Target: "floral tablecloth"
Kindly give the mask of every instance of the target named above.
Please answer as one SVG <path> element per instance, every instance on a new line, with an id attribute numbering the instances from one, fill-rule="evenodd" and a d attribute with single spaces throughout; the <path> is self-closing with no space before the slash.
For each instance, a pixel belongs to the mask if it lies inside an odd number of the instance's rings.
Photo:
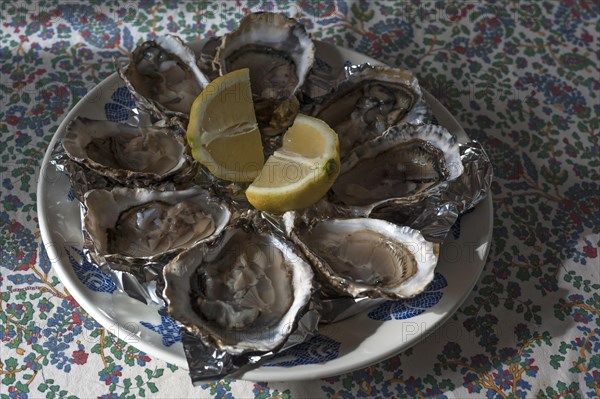
<path id="1" fill-rule="evenodd" d="M 504 1 L 300 1 L 296 2 L 250 1 L 97 1 L 93 2 L 20 0 L 0 2 L 0 133 L 0 229 L 0 398 L 123 397 L 307 398 L 312 397 L 501 397 L 579 398 L 600 396 L 600 309 L 598 248 L 600 236 L 599 48 L 600 4 L 592 0 Z M 493 185 L 494 221 L 493 244 L 483 275 L 469 298 L 442 330 L 401 354 L 373 366 L 331 378 L 300 383 L 257 383 L 226 379 L 192 388 L 187 373 L 116 339 L 87 315 L 56 277 L 41 239 L 36 211 L 36 188 L 41 159 L 60 122 L 84 94 L 114 71 L 112 57 L 125 59 L 134 46 L 159 33 L 174 32 L 187 40 L 232 31 L 243 14 L 260 10 L 283 11 L 302 20 L 315 38 L 357 50 L 389 64 L 413 69 L 422 84 L 456 116 L 470 136 L 483 144 L 494 163 L 495 181 Z"/>

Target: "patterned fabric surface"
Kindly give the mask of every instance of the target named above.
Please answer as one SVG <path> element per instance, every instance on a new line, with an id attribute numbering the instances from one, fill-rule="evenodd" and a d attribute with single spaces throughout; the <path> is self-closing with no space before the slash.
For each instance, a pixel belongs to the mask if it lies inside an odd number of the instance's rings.
<path id="1" fill-rule="evenodd" d="M 0 286 L 0 398 L 125 397 L 305 398 L 396 397 L 581 398 L 600 397 L 600 309 L 598 248 L 600 236 L 599 48 L 600 4 L 594 0 L 500 1 L 256 1 L 90 1 L 2 1 L 0 19 L 0 184 Z M 302 20 L 315 38 L 356 50 L 387 63 L 414 70 L 423 85 L 455 115 L 471 137 L 483 143 L 494 164 L 495 180 L 493 184 L 494 222 L 493 245 L 482 277 L 465 303 L 442 329 L 411 349 L 378 364 L 335 377 L 300 383 L 256 383 L 226 379 L 193 388 L 185 372 L 114 338 L 78 305 L 56 276 L 41 241 L 36 210 L 36 189 L 41 159 L 58 125 L 83 95 L 113 72 L 113 56 L 123 60 L 139 43 L 160 33 L 173 32 L 187 40 L 232 31 L 243 14 L 261 10 L 283 11 Z M 106 291 L 115 290 L 110 281 L 97 281 Z"/>

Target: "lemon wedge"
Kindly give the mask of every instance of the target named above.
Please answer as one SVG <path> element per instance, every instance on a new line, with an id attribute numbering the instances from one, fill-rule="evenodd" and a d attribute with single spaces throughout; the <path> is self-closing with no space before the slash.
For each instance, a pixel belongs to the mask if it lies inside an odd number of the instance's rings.
<path id="1" fill-rule="evenodd" d="M 337 134 L 322 120 L 304 115 L 299 114 L 290 128 L 284 134 L 282 147 L 276 151 L 267 160 L 258 176 L 246 191 L 246 198 L 256 209 L 276 213 L 305 208 L 316 202 L 325 195 L 339 174 L 340 168 L 339 143 Z"/>
<path id="2" fill-rule="evenodd" d="M 245 68 L 231 72 L 212 81 L 200 94 L 192 104 L 187 132 L 187 138 L 194 158 L 205 166 L 213 175 L 225 180 L 239 182 L 251 182 L 257 177 L 264 165 L 264 157 L 260 133 L 255 116 L 249 77 L 249 69 Z"/>

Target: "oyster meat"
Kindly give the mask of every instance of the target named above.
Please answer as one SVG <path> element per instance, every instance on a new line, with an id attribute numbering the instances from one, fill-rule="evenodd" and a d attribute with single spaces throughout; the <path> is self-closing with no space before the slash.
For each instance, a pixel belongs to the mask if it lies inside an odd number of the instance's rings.
<path id="1" fill-rule="evenodd" d="M 309 227 L 295 227 L 291 229 L 291 235 L 318 271 L 322 281 L 340 294 L 350 295 L 355 298 L 362 297 L 381 297 L 391 299 L 397 299 L 411 297 L 423 291 L 432 280 L 437 262 L 436 249 L 432 243 L 426 241 L 418 231 L 381 220 L 368 218 L 352 218 L 348 219 L 331 219 L 320 221 Z"/>
<path id="2" fill-rule="evenodd" d="M 354 147 L 378 136 L 390 127 L 405 122 L 422 123 L 428 119 L 429 112 L 417 80 L 408 70 L 365 64 L 358 67 L 350 68 L 349 75 L 330 96 L 316 111 L 316 116 L 330 125 L 339 134 L 341 155 L 343 159 Z"/>
<path id="3" fill-rule="evenodd" d="M 152 112 L 156 116 L 161 117 L 166 114 L 189 115 L 192 103 L 201 91 L 209 82 L 197 66 L 195 56 L 192 50 L 184 44 L 180 38 L 170 35 L 160 36 L 156 41 L 147 41 L 136 48 L 132 53 L 129 65 L 123 71 L 117 64 L 117 70 L 138 103 L 142 107 Z"/>
<path id="4" fill-rule="evenodd" d="M 196 188 L 179 191 L 167 191 L 161 192 L 145 189 L 116 188 L 110 191 L 104 190 L 91 190 L 85 196 L 84 203 L 86 209 L 82 227 L 86 233 L 88 245 L 93 251 L 100 265 L 106 261 L 113 269 L 130 271 L 133 264 L 151 261 L 160 261 L 165 262 L 184 249 L 216 238 L 229 222 L 231 214 L 228 208 L 210 195 L 207 191 Z"/>
<path id="5" fill-rule="evenodd" d="M 151 125 L 149 118 L 142 118 L 138 126 L 103 120 L 96 120 L 83 117 L 76 117 L 68 125 L 62 143 L 66 153 L 72 160 L 103 176 L 113 179 L 124 185 L 149 185 L 166 181 L 181 182 L 191 180 L 194 174 L 195 163 L 188 153 L 181 128 L 176 125 L 168 125 L 161 121 Z"/>
<path id="6" fill-rule="evenodd" d="M 312 40 L 301 23 L 282 14 L 263 12 L 248 15 L 242 19 L 237 30 L 224 36 L 215 56 L 215 62 L 219 65 L 221 74 L 244 68 L 249 68 L 256 117 L 263 134 L 276 135 L 286 130 L 292 123 L 299 109 L 299 102 L 295 95 L 304 82 L 309 71 L 313 65 L 315 48 Z"/>
<path id="7" fill-rule="evenodd" d="M 443 181 L 456 179 L 463 171 L 459 147 L 454 136 L 443 127 L 436 125 L 416 125 L 406 124 L 389 128 L 383 135 L 354 150 L 342 164 L 342 171 L 332 188 L 333 198 L 346 205 L 363 207 L 377 204 L 383 201 L 398 198 L 418 199 L 425 196 L 428 189 Z"/>
<path id="8" fill-rule="evenodd" d="M 163 294 L 168 306 L 169 313 L 192 332 L 199 335 L 208 344 L 231 353 L 241 353 L 249 351 L 272 351 L 283 345 L 296 326 L 297 321 L 302 315 L 311 298 L 313 273 L 309 265 L 286 240 L 270 233 L 233 226 L 225 230 L 220 240 L 210 247 L 197 247 L 180 255 L 167 264 L 163 271 L 166 284 Z"/>

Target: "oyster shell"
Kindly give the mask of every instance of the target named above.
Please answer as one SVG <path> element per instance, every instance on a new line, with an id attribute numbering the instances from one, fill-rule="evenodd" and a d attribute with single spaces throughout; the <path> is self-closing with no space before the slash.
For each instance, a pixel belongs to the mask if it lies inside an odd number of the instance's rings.
<path id="1" fill-rule="evenodd" d="M 354 150 L 342 164 L 342 172 L 332 187 L 332 196 L 334 200 L 350 206 L 365 207 L 369 209 L 383 202 L 405 197 L 406 201 L 416 201 L 426 196 L 429 189 L 441 182 L 456 179 L 463 171 L 459 147 L 454 136 L 443 127 L 436 125 L 417 125 L 406 124 L 390 128 L 384 134 Z"/>
<path id="2" fill-rule="evenodd" d="M 215 62 L 215 57 L 218 47 L 220 47 L 222 42 L 222 36 L 213 36 L 207 40 L 200 50 L 197 60 L 197 64 L 203 74 L 211 81 L 215 79 L 219 76 L 219 66 Z"/>
<path id="3" fill-rule="evenodd" d="M 339 135 L 341 155 L 343 159 L 353 148 L 380 135 L 390 127 L 406 122 L 417 124 L 422 123 L 429 119 L 429 110 L 422 97 L 422 93 L 418 81 L 410 71 L 394 68 L 365 64 L 360 66 L 347 68 L 348 78 L 342 82 L 329 98 L 315 111 L 318 118 L 322 119 L 332 127 Z"/>
<path id="4" fill-rule="evenodd" d="M 211 246 L 200 246 L 183 253 L 168 263 L 163 272 L 166 285 L 163 294 L 170 314 L 208 344 L 231 353 L 239 354 L 250 351 L 272 351 L 282 346 L 296 327 L 297 322 L 310 300 L 313 288 L 312 283 L 313 273 L 308 263 L 300 256 L 289 242 L 273 234 L 234 226 L 225 230 L 220 240 Z"/>
<path id="5" fill-rule="evenodd" d="M 299 96 L 301 105 L 301 113 L 315 115 L 316 109 L 325 101 L 330 98 L 337 88 L 339 84 L 347 79 L 345 68 L 333 66 L 323 59 L 316 56 L 314 63 L 303 85 L 300 90 Z M 320 51 L 328 51 L 327 46 Z"/>
<path id="6" fill-rule="evenodd" d="M 256 116 L 262 133 L 268 135 L 280 134 L 291 125 L 299 109 L 299 102 L 295 95 L 304 82 L 314 60 L 315 47 L 310 37 L 301 23 L 282 14 L 263 12 L 248 15 L 242 19 L 237 30 L 224 36 L 215 56 L 215 61 L 219 66 L 222 75 L 237 69 L 249 68 Z"/>
<path id="7" fill-rule="evenodd" d="M 324 283 L 339 293 L 355 297 L 381 297 L 391 299 L 397 299 L 411 297 L 423 291 L 432 280 L 437 262 L 436 249 L 433 244 L 425 240 L 419 231 L 382 220 L 367 218 L 352 218 L 348 219 L 330 219 L 319 221 L 310 226 L 296 226 L 289 229 L 292 239 L 300 246 L 307 257 L 315 267 Z"/>
<path id="8" fill-rule="evenodd" d="M 178 125 L 168 125 L 161 121 L 151 125 L 149 118 L 142 117 L 137 126 L 130 124 L 76 117 L 68 124 L 62 144 L 67 155 L 74 161 L 103 176 L 107 177 L 127 186 L 138 186 L 153 185 L 168 181 L 178 183 L 190 181 L 194 177 L 197 165 L 188 152 L 183 135 L 184 133 Z"/>
<path id="9" fill-rule="evenodd" d="M 139 105 L 148 110 L 158 117 L 170 116 L 174 115 L 187 117 L 193 102 L 201 91 L 209 82 L 196 64 L 196 59 L 192 50 L 184 44 L 180 38 L 170 35 L 160 36 L 156 41 L 147 41 L 136 48 L 131 55 L 130 63 L 124 71 L 117 63 L 117 70 Z"/>
<path id="10" fill-rule="evenodd" d="M 98 264 L 108 263 L 111 268 L 135 273 L 136 266 L 149 262 L 165 262 L 180 252 L 195 245 L 215 239 L 230 221 L 231 213 L 226 206 L 212 197 L 208 191 L 195 188 L 179 191 L 168 191 L 160 192 L 141 188 L 131 189 L 122 187 L 111 190 L 92 190 L 86 193 L 84 200 L 85 208 L 83 227 L 87 239 L 85 245 L 93 250 L 93 255 Z"/>

